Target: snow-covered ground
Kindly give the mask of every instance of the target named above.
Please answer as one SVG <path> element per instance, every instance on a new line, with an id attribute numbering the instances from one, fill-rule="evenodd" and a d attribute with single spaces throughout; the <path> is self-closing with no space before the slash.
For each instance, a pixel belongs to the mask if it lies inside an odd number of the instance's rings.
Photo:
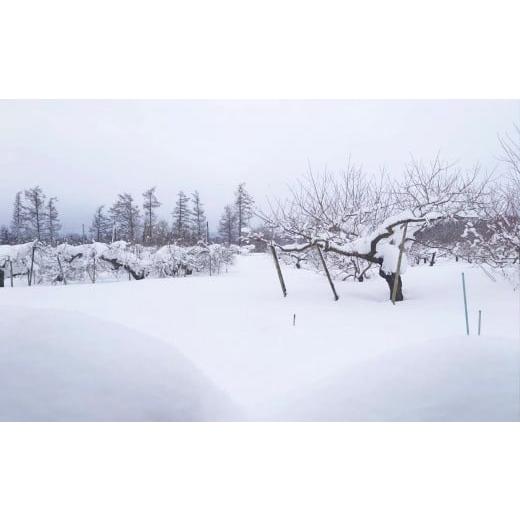
<path id="1" fill-rule="evenodd" d="M 394 306 L 389 302 L 387 284 L 377 276 L 363 283 L 337 282 L 340 300 L 335 303 L 324 276 L 282 265 L 289 295 L 283 299 L 271 258 L 263 253 L 239 257 L 229 273 L 216 277 L 190 277 L 82 285 L 0 288 L 0 329 L 3 335 L 0 350 L 0 418 L 6 420 L 350 420 L 519 420 L 520 412 L 519 294 L 503 281 L 492 282 L 478 267 L 458 262 L 410 268 L 404 276 L 405 301 Z M 460 274 L 465 270 L 470 314 L 471 337 L 466 337 Z M 478 309 L 483 313 L 482 336 L 476 335 Z"/>

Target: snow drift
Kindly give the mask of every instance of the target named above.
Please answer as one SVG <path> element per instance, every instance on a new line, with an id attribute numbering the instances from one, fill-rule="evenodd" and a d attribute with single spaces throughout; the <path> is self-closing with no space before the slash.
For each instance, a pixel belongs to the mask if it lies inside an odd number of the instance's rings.
<path id="1" fill-rule="evenodd" d="M 119 325 L 68 311 L 2 308 L 0 312 L 0 327 L 2 331 L 2 341 L 0 345 L 0 378 L 2 385 L 0 396 L 0 421 L 204 421 L 225 419 L 239 416 L 238 412 L 225 395 L 171 345 Z"/>
<path id="2" fill-rule="evenodd" d="M 350 369 L 344 370 L 314 386 L 289 402 L 279 414 L 281 420 L 332 421 L 518 421 L 520 408 L 519 393 L 520 351 L 517 341 L 495 338 L 476 338 L 452 337 L 409 346 L 377 357 Z"/>

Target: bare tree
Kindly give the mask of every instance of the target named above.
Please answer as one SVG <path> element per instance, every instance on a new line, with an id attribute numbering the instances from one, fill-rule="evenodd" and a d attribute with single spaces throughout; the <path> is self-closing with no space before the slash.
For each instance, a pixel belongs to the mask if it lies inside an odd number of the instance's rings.
<path id="1" fill-rule="evenodd" d="M 58 211 L 56 205 L 57 197 L 50 197 L 45 207 L 44 220 L 44 230 L 46 239 L 50 242 L 51 245 L 55 245 L 61 225 L 59 220 L 59 216 Z"/>
<path id="2" fill-rule="evenodd" d="M 46 197 L 39 186 L 36 186 L 28 190 L 25 190 L 25 202 L 23 206 L 24 218 L 25 222 L 28 224 L 28 230 L 31 235 L 39 240 L 42 240 L 44 229 L 44 221 L 45 201 Z"/>
<path id="3" fill-rule="evenodd" d="M 155 209 L 161 206 L 161 204 L 155 195 L 156 187 L 152 187 L 143 193 L 143 206 L 144 214 L 143 237 L 143 244 L 149 244 L 153 243 L 154 233 L 154 229 L 156 221 Z"/>
<path id="4" fill-rule="evenodd" d="M 260 215 L 275 235 L 274 244 L 282 251 L 293 254 L 301 254 L 317 246 L 326 252 L 378 266 L 380 275 L 387 283 L 391 294 L 396 276 L 398 253 L 405 225 L 408 231 L 406 243 L 413 241 L 415 234 L 441 219 L 456 218 L 478 209 L 486 195 L 487 178 L 481 179 L 480 170 L 476 168 L 466 174 L 436 159 L 426 166 L 414 161 L 408 166 L 403 181 L 391 183 L 384 174 L 377 178 L 364 175 L 361 169 L 350 166 L 340 177 L 326 173 L 316 176 L 311 172 L 292 189 L 289 199 L 270 204 L 269 213 Z M 397 281 L 397 301 L 403 300 L 400 275 Z"/>
<path id="5" fill-rule="evenodd" d="M 472 255 L 480 262 L 486 263 L 504 270 L 504 274 L 509 275 L 507 269 L 513 265 L 520 263 L 520 128 L 515 126 L 513 135 L 508 134 L 504 137 L 498 138 L 503 152 L 501 160 L 506 169 L 505 175 L 501 182 L 496 183 L 488 204 L 483 207 L 479 213 L 480 222 L 485 222 L 484 229 L 469 228 L 466 232 L 467 237 L 471 240 Z"/>

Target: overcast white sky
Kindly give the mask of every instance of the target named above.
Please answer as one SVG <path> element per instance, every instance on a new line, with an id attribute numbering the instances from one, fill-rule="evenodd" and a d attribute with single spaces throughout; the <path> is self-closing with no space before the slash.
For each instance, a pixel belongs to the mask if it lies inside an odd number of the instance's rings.
<path id="1" fill-rule="evenodd" d="M 223 206 L 232 199 L 234 188 L 240 182 L 246 182 L 251 193 L 260 201 L 284 188 L 286 184 L 312 166 L 313 170 L 341 170 L 349 157 L 370 172 L 384 165 L 392 175 L 399 175 L 411 155 L 427 160 L 440 151 L 443 157 L 468 167 L 477 162 L 490 169 L 496 167 L 498 154 L 497 135 L 509 132 L 520 117 L 520 102 L 516 101 L 22 101 L 0 101 L 0 224 L 9 224 L 12 201 L 17 191 L 39 184 L 47 195 L 57 196 L 64 231 L 80 230 L 82 222 L 88 227 L 95 207 L 100 204 L 110 205 L 118 192 L 129 191 L 140 203 L 142 191 L 156 184 L 159 198 L 163 203 L 161 214 L 169 217 L 177 192 L 181 189 L 188 193 L 198 188 L 214 228 Z"/>

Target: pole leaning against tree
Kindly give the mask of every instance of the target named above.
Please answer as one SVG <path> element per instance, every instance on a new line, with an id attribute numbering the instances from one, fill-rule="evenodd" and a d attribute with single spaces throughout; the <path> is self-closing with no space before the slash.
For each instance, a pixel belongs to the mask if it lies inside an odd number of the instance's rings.
<path id="1" fill-rule="evenodd" d="M 34 262 L 34 258 L 36 246 L 34 244 L 32 247 L 31 257 L 30 272 L 29 276 L 28 285 L 31 286 L 33 282 L 33 274 Z"/>
<path id="2" fill-rule="evenodd" d="M 287 296 L 287 292 L 285 284 L 281 270 L 279 262 L 274 245 L 270 245 L 270 247 L 275 264 L 280 284 L 282 289 L 283 295 L 285 297 Z"/>
<path id="3" fill-rule="evenodd" d="M 316 243 L 316 248 L 318 252 L 319 256 L 325 272 L 330 286 L 334 296 L 334 300 L 336 301 L 340 298 L 339 297 L 337 293 L 333 282 L 329 271 L 327 266 L 322 252 L 320 246 Z"/>
<path id="4" fill-rule="evenodd" d="M 404 228 L 401 242 L 399 248 L 399 252 L 398 259 L 392 292 L 392 304 L 395 305 L 399 280 L 403 253 L 404 251 L 404 243 L 405 243 L 408 224 L 406 221 Z"/>
<path id="5" fill-rule="evenodd" d="M 463 294 L 464 302 L 465 316 L 466 332 L 468 336 L 470 335 L 469 326 L 468 310 L 467 301 L 467 295 L 466 291 L 465 276 L 463 272 L 462 274 L 462 278 Z"/>
<path id="6" fill-rule="evenodd" d="M 61 277 L 61 281 L 65 284 L 63 285 L 67 285 L 67 283 L 64 272 L 62 266 L 59 253 L 57 255 L 57 260 Z"/>

